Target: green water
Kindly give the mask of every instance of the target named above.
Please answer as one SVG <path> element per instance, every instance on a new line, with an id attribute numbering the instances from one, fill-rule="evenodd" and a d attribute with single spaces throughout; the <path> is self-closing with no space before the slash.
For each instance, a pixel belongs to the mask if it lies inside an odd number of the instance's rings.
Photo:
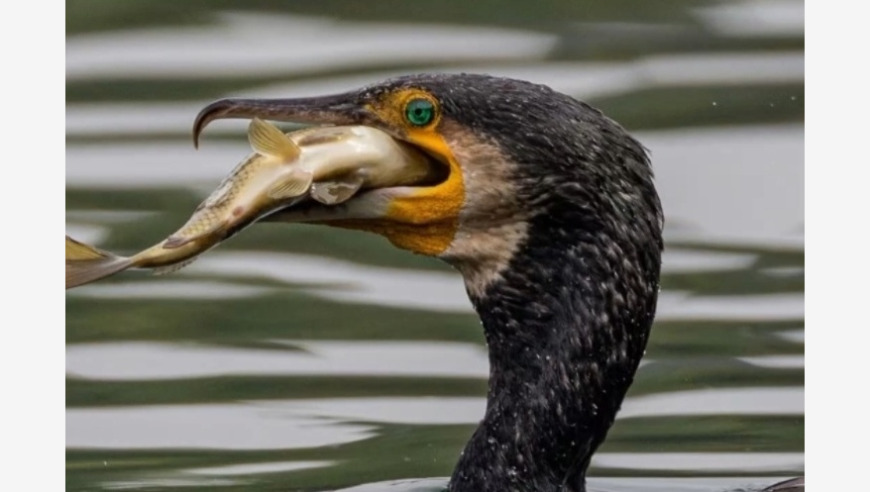
<path id="1" fill-rule="evenodd" d="M 631 130 L 650 149 L 667 218 L 662 300 L 646 358 L 615 425 L 592 464 L 590 486 L 605 491 L 748 489 L 803 472 L 803 36 L 800 2 L 459 2 L 71 1 L 67 2 L 67 233 L 113 251 L 132 252 L 159 240 L 182 224 L 196 205 L 248 151 L 242 126 L 221 122 L 208 129 L 200 152 L 190 146 L 189 128 L 199 107 L 224 95 L 307 95 L 355 87 L 395 73 L 442 70 L 486 71 L 543 82 L 595 104 Z M 439 490 L 483 410 L 487 370 L 482 334 L 457 274 L 438 261 L 397 250 L 377 236 L 318 227 L 263 224 L 252 227 L 181 272 L 160 278 L 132 272 L 67 294 L 67 490 L 75 490 L 391 490 Z"/>

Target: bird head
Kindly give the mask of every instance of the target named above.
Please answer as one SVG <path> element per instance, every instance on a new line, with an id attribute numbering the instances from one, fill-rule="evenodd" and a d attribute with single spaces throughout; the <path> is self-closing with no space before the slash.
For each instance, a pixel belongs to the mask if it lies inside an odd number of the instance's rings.
<path id="1" fill-rule="evenodd" d="M 471 74 L 426 74 L 401 77 L 342 94 L 319 97 L 288 99 L 225 99 L 214 102 L 200 112 L 194 126 L 194 140 L 211 120 L 226 118 L 258 118 L 321 125 L 364 125 L 375 127 L 421 150 L 440 171 L 437 182 L 369 190 L 334 208 L 313 204 L 278 212 L 268 219 L 289 222 L 308 221 L 379 233 L 401 248 L 444 259 L 462 271 L 470 294 L 481 293 L 506 267 L 537 227 L 569 228 L 574 227 L 609 228 L 633 220 L 643 221 L 645 229 L 653 229 L 662 220 L 645 151 L 616 124 L 591 107 L 547 87 L 513 79 Z M 558 230 L 546 232 L 554 242 L 560 239 Z"/>

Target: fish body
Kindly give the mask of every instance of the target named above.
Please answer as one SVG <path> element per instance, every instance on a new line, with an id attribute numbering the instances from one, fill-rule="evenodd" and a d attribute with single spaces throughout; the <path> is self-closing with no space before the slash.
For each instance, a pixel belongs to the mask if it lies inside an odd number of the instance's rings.
<path id="1" fill-rule="evenodd" d="M 277 127 L 255 118 L 249 126 L 249 140 L 255 152 L 240 163 L 222 182 L 214 192 L 197 207 L 190 218 L 181 228 L 161 242 L 130 257 L 119 256 L 79 242 L 67 236 L 66 241 L 67 288 L 82 285 L 130 268 L 149 268 L 160 274 L 174 271 L 192 262 L 196 257 L 247 226 L 275 211 L 311 199 L 331 206 L 345 201 L 362 189 L 387 185 L 397 186 L 416 183 L 429 178 L 433 172 L 425 156 L 377 129 L 361 126 L 313 128 L 285 134 Z"/>

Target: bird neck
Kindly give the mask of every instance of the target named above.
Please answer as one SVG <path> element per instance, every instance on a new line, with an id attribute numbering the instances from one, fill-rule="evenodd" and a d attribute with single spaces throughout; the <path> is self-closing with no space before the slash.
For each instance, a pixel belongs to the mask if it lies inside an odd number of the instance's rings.
<path id="1" fill-rule="evenodd" d="M 449 484 L 451 492 L 494 491 L 584 492 L 585 475 L 593 452 L 606 437 L 644 352 L 656 305 L 660 263 L 660 236 L 651 233 L 648 244 L 639 243 L 618 232 L 612 234 L 602 228 L 566 233 L 569 229 L 553 223 L 532 225 L 528 241 L 484 293 L 468 292 L 484 326 L 489 353 L 490 373 L 487 407 L 484 419 L 465 448 Z"/>

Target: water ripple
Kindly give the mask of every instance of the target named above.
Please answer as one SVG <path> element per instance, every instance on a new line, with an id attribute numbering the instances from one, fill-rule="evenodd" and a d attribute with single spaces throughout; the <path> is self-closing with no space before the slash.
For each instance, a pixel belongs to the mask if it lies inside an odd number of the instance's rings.
<path id="1" fill-rule="evenodd" d="M 219 23 L 210 26 L 178 27 L 79 35 L 68 38 L 66 45 L 66 74 L 68 80 L 101 78 L 215 77 L 245 75 L 279 75 L 291 70 L 295 73 L 315 72 L 332 69 L 364 68 L 379 64 L 413 63 L 477 59 L 518 59 L 543 56 L 555 46 L 556 39 L 553 35 L 520 30 L 445 25 L 369 23 L 281 14 L 225 12 L 217 16 Z"/>

